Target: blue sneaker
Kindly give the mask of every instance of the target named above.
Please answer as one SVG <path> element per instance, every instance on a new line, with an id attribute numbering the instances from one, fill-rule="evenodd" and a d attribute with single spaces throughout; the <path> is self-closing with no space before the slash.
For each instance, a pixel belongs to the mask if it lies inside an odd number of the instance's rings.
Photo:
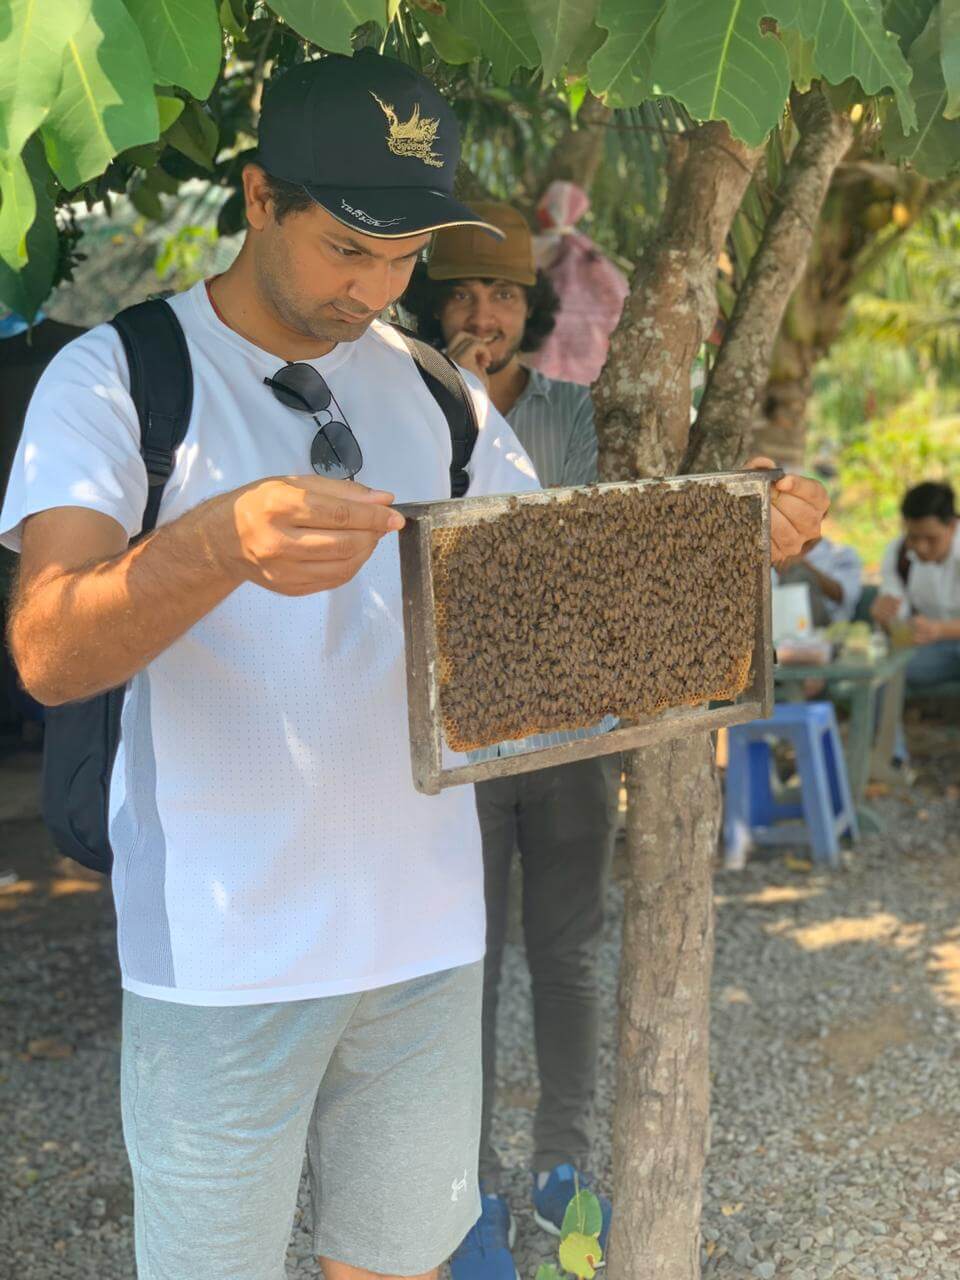
<path id="1" fill-rule="evenodd" d="M 519 1280 L 519 1275 L 511 1252 L 516 1236 L 516 1226 L 506 1200 L 499 1195 L 485 1194 L 481 1196 L 482 1211 L 480 1217 L 449 1261 L 452 1280 Z"/>
<path id="2" fill-rule="evenodd" d="M 577 1189 L 593 1189 L 591 1179 L 575 1170 L 571 1164 L 561 1164 L 552 1169 L 544 1186 L 539 1188 L 537 1175 L 533 1174 L 533 1189 L 534 1219 L 540 1227 L 554 1236 L 559 1236 L 565 1212 Z M 599 1238 L 600 1244 L 605 1253 L 612 1215 L 612 1207 L 608 1198 L 595 1192 L 600 1203 L 602 1214 L 602 1226 Z"/>

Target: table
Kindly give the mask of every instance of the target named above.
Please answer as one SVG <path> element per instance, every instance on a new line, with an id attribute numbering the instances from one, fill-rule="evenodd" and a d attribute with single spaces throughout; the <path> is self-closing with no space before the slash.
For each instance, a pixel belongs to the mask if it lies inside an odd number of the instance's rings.
<path id="1" fill-rule="evenodd" d="M 868 781 L 892 782 L 898 778 L 891 761 L 895 729 L 902 714 L 907 666 L 912 649 L 896 649 L 881 657 L 860 659 L 842 658 L 820 665 L 778 664 L 773 671 L 779 700 L 798 701 L 803 699 L 803 683 L 808 680 L 822 681 L 829 692 L 844 693 L 850 700 L 850 719 L 845 756 L 851 794 L 862 832 L 881 832 L 884 825 L 878 814 L 863 802 Z M 878 721 L 877 705 L 882 691 L 883 697 Z"/>

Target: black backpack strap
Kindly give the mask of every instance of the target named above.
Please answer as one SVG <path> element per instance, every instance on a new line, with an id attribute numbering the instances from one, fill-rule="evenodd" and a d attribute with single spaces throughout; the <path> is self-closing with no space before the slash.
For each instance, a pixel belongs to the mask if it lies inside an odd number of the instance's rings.
<path id="1" fill-rule="evenodd" d="M 173 310 L 163 299 L 155 298 L 134 305 L 120 312 L 112 321 L 122 340 L 129 367 L 130 393 L 138 414 L 141 436 L 141 450 L 148 476 L 149 490 L 142 527 L 143 534 L 155 528 L 165 484 L 173 469 L 175 453 L 186 433 L 192 408 L 193 388 L 192 368 L 185 337 Z"/>
<path id="2" fill-rule="evenodd" d="M 909 578 L 911 566 L 911 562 L 907 553 L 906 539 L 902 539 L 899 545 L 897 555 L 896 568 L 898 575 L 905 586 L 907 586 Z"/>
<path id="3" fill-rule="evenodd" d="M 456 366 L 444 355 L 428 344 L 400 327 L 396 326 L 417 366 L 422 378 L 447 420 L 450 432 L 452 449 L 450 471 L 452 497 L 460 497 L 466 495 L 469 485 L 469 477 L 466 471 L 478 436 L 479 428 L 472 396 Z"/>

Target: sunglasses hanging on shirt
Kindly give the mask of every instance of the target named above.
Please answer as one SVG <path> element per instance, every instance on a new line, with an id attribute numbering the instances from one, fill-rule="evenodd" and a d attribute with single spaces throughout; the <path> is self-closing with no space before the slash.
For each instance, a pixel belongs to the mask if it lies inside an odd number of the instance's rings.
<path id="1" fill-rule="evenodd" d="M 282 404 L 298 412 L 311 414 L 319 428 L 311 444 L 310 457 L 312 468 L 318 474 L 331 478 L 352 480 L 362 468 L 363 458 L 359 445 L 327 383 L 317 370 L 307 363 L 289 363 L 281 368 L 273 377 L 265 377 L 263 381 Z M 329 408 L 332 401 L 340 415 L 340 419 L 335 418 Z M 323 413 L 329 414 L 329 421 L 322 424 L 317 416 Z"/>

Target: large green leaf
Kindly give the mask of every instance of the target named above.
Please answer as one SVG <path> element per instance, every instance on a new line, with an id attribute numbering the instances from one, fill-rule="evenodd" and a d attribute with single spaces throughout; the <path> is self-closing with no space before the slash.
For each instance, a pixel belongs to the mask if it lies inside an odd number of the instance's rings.
<path id="1" fill-rule="evenodd" d="M 544 84 L 549 84 L 567 64 L 570 57 L 592 25 L 600 0 L 524 0 L 529 22 L 541 53 Z"/>
<path id="2" fill-rule="evenodd" d="M 117 153 L 131 146 L 157 139 L 160 130 L 153 88 L 153 73 L 141 34 L 121 0 L 92 0 L 90 16 L 74 37 L 67 42 L 61 88 L 41 131 L 50 165 L 66 189 L 73 190 L 102 172 Z"/>
<path id="3" fill-rule="evenodd" d="M 588 80 L 592 91 L 609 105 L 616 107 L 636 106 L 651 95 L 655 28 L 664 8 L 665 0 L 601 0 L 597 22 L 608 31 L 607 39 L 590 60 L 588 66 Z"/>
<path id="4" fill-rule="evenodd" d="M 948 97 L 944 114 L 951 120 L 960 116 L 960 0 L 941 0 L 940 19 L 940 38 L 941 64 Z"/>
<path id="5" fill-rule="evenodd" d="M 480 55 L 479 47 L 469 38 L 458 33 L 450 24 L 444 16 L 427 10 L 418 8 L 416 12 L 417 19 L 424 27 L 436 52 L 443 61 L 451 65 L 461 65 L 472 61 Z"/>
<path id="6" fill-rule="evenodd" d="M 369 21 L 374 21 L 384 26 L 387 20 L 387 0 L 270 0 L 271 8 L 301 36 L 328 51 L 348 54 L 352 52 L 350 37 L 357 27 Z"/>
<path id="7" fill-rule="evenodd" d="M 158 83 L 177 85 L 189 91 L 192 96 L 202 101 L 208 97 L 219 73 L 222 49 L 221 25 L 214 0 L 125 0 L 128 9 L 139 27 L 144 39 Z"/>
<path id="8" fill-rule="evenodd" d="M 447 18 L 453 27 L 476 44 L 484 57 L 490 61 L 494 77 L 501 84 L 508 84 L 517 67 L 536 67 L 540 60 L 540 53 L 522 0 L 447 0 Z"/>
<path id="9" fill-rule="evenodd" d="M 908 51 L 913 42 L 923 30 L 937 0 L 886 0 L 883 7 L 883 21 L 888 30 L 895 32 L 899 38 L 904 51 Z"/>
<path id="10" fill-rule="evenodd" d="M 60 86 L 64 51 L 67 42 L 80 28 L 89 13 L 90 0 L 3 0 L 0 4 L 0 151 L 18 156 L 27 139 L 40 125 L 57 95 Z"/>
<path id="11" fill-rule="evenodd" d="M 0 258 L 0 302 L 30 322 L 51 290 L 58 258 L 58 238 L 54 214 L 54 200 L 50 190 L 52 179 L 38 138 L 34 137 L 25 145 L 23 159 L 32 184 L 36 203 L 36 217 L 26 237 L 27 262 L 17 270 L 13 269 Z"/>
<path id="12" fill-rule="evenodd" d="M 910 63 L 914 73 L 913 88 L 919 118 L 917 131 L 906 134 L 900 121 L 891 113 L 884 126 L 882 141 L 887 156 L 907 161 L 923 176 L 933 179 L 941 178 L 960 168 L 960 120 L 947 120 L 944 115 L 948 100 L 948 91 L 944 79 L 940 51 L 939 14 L 934 13 L 922 35 L 914 43 L 910 52 Z"/>
<path id="13" fill-rule="evenodd" d="M 868 94 L 875 94 L 885 89 L 893 89 L 904 130 L 909 131 L 917 125 L 916 107 L 910 90 L 911 70 L 896 35 L 886 30 L 878 0 L 766 0 L 766 11 L 784 24 L 798 28 L 806 38 L 814 40 L 816 67 L 821 76 L 837 85 L 854 76 Z"/>
<path id="14" fill-rule="evenodd" d="M 33 187 L 25 165 L 20 155 L 8 156 L 0 155 L 0 259 L 17 271 L 27 260 L 26 236 L 36 216 L 36 202 Z"/>
<path id="15" fill-rule="evenodd" d="M 762 32 L 760 24 L 769 11 L 769 0 L 668 0 L 658 28 L 652 75 L 659 88 L 682 101 L 691 113 L 702 120 L 724 119 L 735 135 L 750 145 L 759 145 L 778 121 L 791 87 L 787 54 L 776 35 Z"/>

